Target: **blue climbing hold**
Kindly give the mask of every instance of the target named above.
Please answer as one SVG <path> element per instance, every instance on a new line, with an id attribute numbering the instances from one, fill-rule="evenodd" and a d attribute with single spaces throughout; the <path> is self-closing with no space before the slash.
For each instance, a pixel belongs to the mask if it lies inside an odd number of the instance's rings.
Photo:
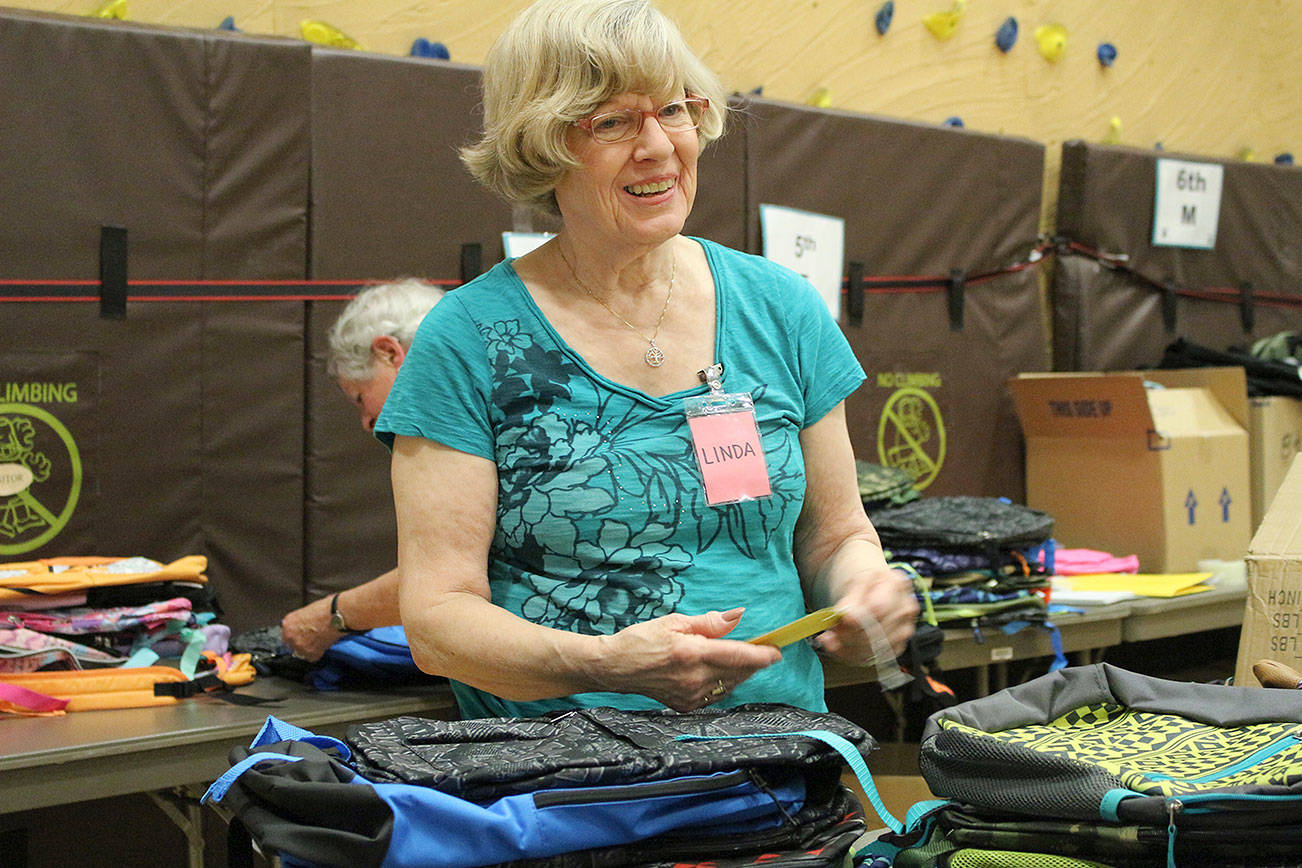
<path id="1" fill-rule="evenodd" d="M 1099 44 L 1097 51 L 1098 62 L 1105 68 L 1112 66 L 1117 57 L 1117 49 L 1112 43 L 1104 42 Z"/>
<path id="2" fill-rule="evenodd" d="M 1274 159 L 1274 163 L 1278 165 L 1294 165 L 1294 157 L 1292 153 L 1288 152 L 1284 152 L 1277 155 Z"/>
<path id="3" fill-rule="evenodd" d="M 236 32 L 240 32 L 239 29 L 235 25 L 233 16 L 228 16 L 222 20 L 218 26 L 219 29 Z"/>
<path id="4" fill-rule="evenodd" d="M 962 128 L 964 127 L 964 123 L 960 116 L 952 116 L 945 119 L 943 125 L 951 127 Z"/>
<path id="5" fill-rule="evenodd" d="M 1018 37 L 1018 23 L 1016 19 L 1010 16 L 1002 24 L 996 33 L 995 42 L 1001 52 L 1006 53 L 1015 45 Z"/>
<path id="6" fill-rule="evenodd" d="M 410 52 L 410 56 L 450 60 L 450 52 L 442 42 L 432 42 L 420 36 L 413 43 Z"/>
<path id="7" fill-rule="evenodd" d="M 894 4 L 893 0 L 886 0 L 876 13 L 875 20 L 875 26 L 879 35 L 885 35 L 889 29 L 892 21 L 894 10 Z"/>

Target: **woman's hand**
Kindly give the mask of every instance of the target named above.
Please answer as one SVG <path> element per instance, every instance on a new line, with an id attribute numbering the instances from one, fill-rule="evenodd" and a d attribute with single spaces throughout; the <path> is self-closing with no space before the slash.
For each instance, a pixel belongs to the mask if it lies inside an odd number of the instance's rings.
<path id="1" fill-rule="evenodd" d="M 606 690 L 646 695 L 679 712 L 691 711 L 717 701 L 754 673 L 781 660 L 781 652 L 776 648 L 723 639 L 737 624 L 744 610 L 737 608 L 726 612 L 712 611 L 695 617 L 674 613 L 628 627 L 612 635 L 597 637 L 602 646 L 590 677 Z"/>
<path id="2" fill-rule="evenodd" d="M 881 633 L 896 656 L 901 652 L 914 630 L 919 609 L 913 590 L 912 582 L 900 571 L 879 567 L 862 569 L 838 578 L 835 605 L 845 613 L 840 622 L 814 639 L 816 647 L 848 664 L 862 666 L 871 665 L 875 657 L 872 639 L 874 633 Z"/>

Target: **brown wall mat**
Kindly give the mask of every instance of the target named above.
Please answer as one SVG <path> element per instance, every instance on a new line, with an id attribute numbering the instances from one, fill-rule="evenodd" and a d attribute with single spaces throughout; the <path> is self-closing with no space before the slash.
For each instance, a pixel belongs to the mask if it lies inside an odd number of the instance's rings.
<path id="1" fill-rule="evenodd" d="M 5 344 L 0 350 L 0 396 L 7 396 L 4 418 L 32 424 L 38 450 L 50 453 L 52 477 L 27 491 L 49 514 L 0 531 L 0 551 L 8 560 L 72 554 L 141 555 L 161 559 L 205 553 L 210 577 L 233 629 L 262 625 L 301 598 L 304 317 L 302 303 L 157 300 L 162 295 L 224 294 L 223 287 L 198 283 L 231 279 L 303 279 L 306 266 L 310 47 L 303 43 L 8 10 L 0 14 L 0 75 L 8 92 L 22 96 L 0 106 L 0 146 L 7 170 L 0 174 L 0 277 L 16 280 L 95 279 L 99 272 L 100 226 L 117 225 L 127 229 L 126 278 L 186 281 L 182 286 L 126 290 L 124 320 L 102 319 L 94 302 L 4 302 Z M 80 497 L 61 531 L 39 539 L 66 509 L 72 459 L 60 426 L 79 451 L 83 475 Z"/>
<path id="2" fill-rule="evenodd" d="M 1297 330 L 1302 317 L 1302 292 L 1296 278 L 1302 242 L 1302 169 L 1073 141 L 1063 144 L 1057 234 L 1105 254 L 1126 256 L 1122 270 L 1110 270 L 1093 259 L 1077 255 L 1059 255 L 1055 264 L 1053 313 L 1054 367 L 1059 370 L 1101 370 L 1152 367 L 1160 361 L 1164 348 L 1178 337 L 1221 350 L 1286 330 Z M 1151 246 L 1156 163 L 1162 157 L 1224 165 L 1224 183 L 1214 251 Z M 1245 329 L 1239 304 L 1179 294 L 1171 329 L 1163 317 L 1161 292 L 1146 281 L 1126 273 L 1127 268 L 1152 281 L 1187 289 L 1222 288 L 1232 293 L 1247 282 L 1259 296 L 1252 310 L 1252 329 Z M 1270 304 L 1267 293 L 1292 299 L 1292 306 Z"/>
<path id="3" fill-rule="evenodd" d="M 0 523 L 0 561 L 60 555 L 142 555 L 165 561 L 185 555 L 205 553 L 202 529 L 203 487 L 201 460 L 203 387 L 200 320 L 171 305 L 142 305 L 124 321 L 102 320 L 95 305 L 84 303 L 10 303 L 4 303 L 5 347 L 0 362 L 0 425 L 29 434 L 21 463 L 45 465 L 49 476 L 35 481 L 20 498 L 5 497 L 5 520 Z"/>
<path id="4" fill-rule="evenodd" d="M 307 544 L 305 551 L 305 600 L 309 600 L 364 582 L 397 565 L 396 527 L 389 473 L 389 451 L 361 426 L 357 415 L 325 371 L 327 349 L 326 334 L 346 303 L 341 301 L 313 301 L 308 307 L 308 407 L 306 456 L 305 529 Z"/>
<path id="5" fill-rule="evenodd" d="M 312 277 L 384 281 L 399 276 L 458 279 L 462 244 L 480 243 L 485 269 L 501 259 L 501 231 L 513 229 L 511 208 L 478 186 L 460 164 L 456 148 L 469 142 L 480 127 L 479 69 L 422 58 L 397 58 L 318 48 L 312 53 Z"/>
<path id="6" fill-rule="evenodd" d="M 21 521 L 0 526 L 0 561 L 83 554 L 142 555 L 165 561 L 189 554 L 207 554 L 209 579 L 225 612 L 222 622 L 238 630 L 267 623 L 268 615 L 297 605 L 301 568 L 302 399 L 300 370 L 303 356 L 301 303 L 134 302 L 125 320 L 104 320 L 92 303 L 5 303 L 6 347 L 0 358 L 0 397 L 21 399 L 0 401 L 0 425 L 25 428 L 31 438 L 24 451 L 24 463 L 48 462 L 49 477 L 32 483 L 20 500 L 4 498 L 4 515 Z M 78 464 L 81 471 L 75 503 L 73 470 Z"/>
<path id="7" fill-rule="evenodd" d="M 98 273 L 99 225 L 106 223 L 129 227 L 133 277 L 203 277 L 205 110 L 205 50 L 200 36 L 97 20 L 5 10 L 0 17 L 0 77 L 8 98 L 0 105 L 0 148 L 5 167 L 0 176 L 0 278 L 92 278 Z"/>
<path id="8" fill-rule="evenodd" d="M 231 279 L 293 279 L 306 277 L 310 156 L 310 47 L 291 41 L 240 36 L 233 38 L 205 37 L 207 111 L 206 115 L 204 277 Z"/>
<path id="9" fill-rule="evenodd" d="M 236 631 L 279 623 L 280 615 L 299 604 L 303 570 L 304 418 L 304 311 L 302 302 L 202 303 L 200 312 L 192 304 L 181 315 L 196 316 L 202 321 L 202 430 L 200 468 L 202 479 L 202 530 L 212 578 L 225 613 L 222 620 Z"/>
<path id="10" fill-rule="evenodd" d="M 773 203 L 840 217 L 846 221 L 846 260 L 863 263 L 865 275 L 947 275 L 953 268 L 971 272 L 997 270 L 1025 258 L 1037 242 L 1044 150 L 1038 143 L 754 99 L 748 109 L 748 202 L 753 252 L 760 252 L 759 205 Z M 964 328 L 950 330 L 945 293 L 868 293 L 860 325 L 843 316 L 841 324 L 869 378 L 846 403 L 853 444 L 859 459 L 908 468 L 927 495 L 960 494 L 1024 498 L 1020 433 L 1004 381 L 1017 372 L 1047 369 L 1048 358 L 1036 269 L 1029 269 L 965 288 Z"/>

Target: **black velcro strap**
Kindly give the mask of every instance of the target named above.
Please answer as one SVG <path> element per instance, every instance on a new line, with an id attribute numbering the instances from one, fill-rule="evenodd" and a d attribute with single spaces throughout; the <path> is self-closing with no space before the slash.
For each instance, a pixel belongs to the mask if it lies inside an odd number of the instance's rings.
<path id="1" fill-rule="evenodd" d="M 188 698 L 212 689 L 222 688 L 226 686 L 215 671 L 211 671 L 198 675 L 189 681 L 181 682 L 162 682 L 154 684 L 154 696 L 168 696 L 180 699 Z"/>
<path id="2" fill-rule="evenodd" d="M 121 320 L 126 318 L 127 286 L 128 277 L 127 266 L 128 245 L 127 240 L 127 228 L 105 225 L 101 227 L 99 257 L 100 301 L 100 318 Z"/>
<path id="3" fill-rule="evenodd" d="M 864 294 L 863 279 L 864 267 L 863 263 L 851 261 L 848 266 L 848 280 L 847 311 L 850 322 L 856 325 L 861 325 L 864 305 Z"/>
<path id="4" fill-rule="evenodd" d="M 949 280 L 947 288 L 947 301 L 949 321 L 949 327 L 951 331 L 962 331 L 964 323 L 964 293 L 965 275 L 962 270 L 956 269 L 950 271 Z"/>
<path id="5" fill-rule="evenodd" d="M 460 279 L 463 284 L 468 282 L 482 273 L 482 245 L 477 242 L 462 244 L 460 254 Z"/>
<path id="6" fill-rule="evenodd" d="M 1169 333 L 1175 332 L 1176 328 L 1178 295 L 1175 286 L 1168 280 L 1161 285 L 1161 306 L 1162 318 L 1165 331 Z"/>

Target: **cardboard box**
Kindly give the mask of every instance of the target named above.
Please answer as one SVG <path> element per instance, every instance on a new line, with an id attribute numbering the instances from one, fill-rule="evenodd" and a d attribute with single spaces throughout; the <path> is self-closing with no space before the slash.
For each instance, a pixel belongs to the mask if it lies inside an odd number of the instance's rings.
<path id="1" fill-rule="evenodd" d="M 1250 448 L 1252 507 L 1253 528 L 1259 527 L 1294 458 L 1302 448 L 1302 400 L 1283 396 L 1250 398 Z"/>
<path id="2" fill-rule="evenodd" d="M 1026 441 L 1027 504 L 1055 517 L 1054 536 L 1063 547 L 1100 549 L 1118 555 L 1138 554 L 1142 572 L 1189 572 L 1203 559 L 1238 560 L 1245 556 L 1251 535 L 1246 384 L 1242 367 L 1119 372 L 1022 374 L 1008 382 Z M 1145 380 L 1158 383 L 1164 388 L 1146 388 Z"/>
<path id="3" fill-rule="evenodd" d="M 1270 659 L 1302 671 L 1302 458 L 1295 457 L 1260 527 L 1253 538 L 1246 559 L 1248 593 L 1235 670 L 1235 685 L 1260 686 L 1252 671 L 1252 665 L 1261 659 Z"/>

